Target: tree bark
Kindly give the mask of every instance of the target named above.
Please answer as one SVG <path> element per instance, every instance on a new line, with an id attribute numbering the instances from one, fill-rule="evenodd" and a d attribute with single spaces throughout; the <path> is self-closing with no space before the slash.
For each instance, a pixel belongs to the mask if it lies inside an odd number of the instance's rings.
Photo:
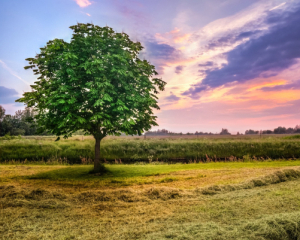
<path id="1" fill-rule="evenodd" d="M 94 168 L 93 172 L 96 173 L 103 173 L 105 172 L 105 168 L 103 164 L 101 163 L 100 158 L 100 143 L 102 139 L 100 138 L 96 138 L 95 136 L 95 155 L 94 164 Z"/>

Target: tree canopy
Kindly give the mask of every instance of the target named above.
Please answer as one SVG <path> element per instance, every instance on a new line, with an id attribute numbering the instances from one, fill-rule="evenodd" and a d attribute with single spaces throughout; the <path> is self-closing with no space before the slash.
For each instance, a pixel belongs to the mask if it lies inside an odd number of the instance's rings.
<path id="1" fill-rule="evenodd" d="M 38 80 L 32 86 L 32 91 L 24 93 L 23 97 L 16 101 L 26 103 L 28 107 L 33 107 L 36 111 L 35 119 L 41 132 L 47 131 L 58 136 L 70 137 L 74 131 L 82 129 L 91 134 L 100 142 L 107 135 L 119 135 L 123 132 L 130 135 L 139 134 L 148 130 L 153 126 L 157 125 L 153 110 L 159 108 L 156 95 L 163 90 L 166 83 L 162 80 L 154 77 L 157 73 L 154 66 L 147 61 L 139 59 L 139 53 L 143 48 L 140 42 L 133 42 L 126 33 L 116 33 L 111 27 L 101 27 L 91 24 L 79 24 L 69 27 L 74 31 L 70 43 L 60 39 L 55 39 L 48 42 L 34 58 L 27 58 L 29 65 L 24 69 L 32 69 Z"/>

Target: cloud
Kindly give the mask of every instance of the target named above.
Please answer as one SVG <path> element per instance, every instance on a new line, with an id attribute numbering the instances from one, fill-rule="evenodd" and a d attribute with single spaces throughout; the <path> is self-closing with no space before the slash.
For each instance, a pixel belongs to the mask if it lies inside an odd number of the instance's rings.
<path id="1" fill-rule="evenodd" d="M 197 98 L 197 94 L 202 91 L 208 86 L 214 88 L 233 82 L 243 82 L 260 77 L 266 78 L 267 77 L 273 76 L 295 64 L 300 56 L 300 5 L 298 5 L 293 9 L 284 13 L 270 12 L 269 16 L 265 19 L 266 24 L 271 24 L 271 26 L 265 33 L 265 34 L 241 44 L 226 54 L 228 64 L 219 69 L 209 69 L 205 71 L 206 76 L 202 81 L 184 93 L 193 98 Z M 245 34 L 251 35 L 252 33 Z"/>
<path id="2" fill-rule="evenodd" d="M 160 44 L 156 42 L 146 42 L 146 50 L 148 54 L 150 57 L 154 57 L 157 59 L 170 60 L 178 58 L 178 51 L 173 47 L 167 44 Z"/>
<path id="3" fill-rule="evenodd" d="M 234 48 L 236 46 L 230 46 L 230 42 L 234 42 L 237 40 L 246 40 L 238 35 L 242 32 L 252 32 L 265 29 L 266 27 L 264 21 L 265 17 L 269 14 L 269 9 L 274 6 L 268 1 L 257 1 L 249 7 L 233 15 L 213 21 L 191 35 L 190 39 L 191 43 L 188 45 L 189 53 L 193 55 L 197 52 L 200 52 L 200 54 L 207 54 L 207 47 L 215 47 L 220 45 L 218 44 L 222 44 L 224 48 L 228 45 L 226 49 L 218 49 L 217 53 L 224 53 L 224 50 L 228 51 Z"/>
<path id="4" fill-rule="evenodd" d="M 111 0 L 112 4 L 115 6 L 118 13 L 117 15 L 121 16 L 121 24 L 124 28 L 128 24 L 135 29 L 135 31 L 138 29 L 143 29 L 147 28 L 149 30 L 153 24 L 149 19 L 147 12 L 143 11 L 145 10 L 144 6 L 140 1 L 132 0 Z"/>
<path id="5" fill-rule="evenodd" d="M 276 91 L 291 90 L 300 89 L 300 81 L 299 81 L 292 83 L 283 85 L 279 85 L 275 86 L 265 87 L 261 88 L 262 91 L 267 92 L 272 91 Z"/>
<path id="6" fill-rule="evenodd" d="M 92 16 L 88 13 L 85 14 L 90 17 Z"/>
<path id="7" fill-rule="evenodd" d="M 29 83 L 20 77 L 10 68 L 1 60 L 0 61 L 0 65 L 1 63 L 2 67 L 6 69 L 9 73 L 17 78 L 23 82 L 28 85 L 30 85 Z"/>
<path id="8" fill-rule="evenodd" d="M 19 98 L 19 93 L 14 89 L 10 89 L 3 86 L 0 86 L 0 104 L 6 104 L 15 103 L 15 100 Z"/>
<path id="9" fill-rule="evenodd" d="M 199 99 L 200 97 L 200 93 L 207 90 L 210 87 L 200 84 L 196 84 L 198 85 L 193 85 L 193 87 L 192 87 L 186 91 L 185 91 L 180 95 L 187 96 L 188 96 L 193 99 Z"/>
<path id="10" fill-rule="evenodd" d="M 175 72 L 176 74 L 180 74 L 182 71 L 184 67 L 185 66 L 180 65 L 175 67 Z"/>
<path id="11" fill-rule="evenodd" d="M 280 8 L 286 4 L 286 2 L 285 2 L 283 3 L 282 3 L 277 6 L 276 6 L 269 10 L 270 11 L 272 11 L 276 9 Z"/>
<path id="12" fill-rule="evenodd" d="M 209 61 L 207 62 L 202 64 L 198 64 L 199 67 L 209 67 L 214 65 L 215 64 L 211 61 Z"/>
<path id="13" fill-rule="evenodd" d="M 261 30 L 255 30 L 251 31 L 245 31 L 240 33 L 238 32 L 234 33 L 230 33 L 224 36 L 222 36 L 213 40 L 209 41 L 209 42 L 203 49 L 203 51 L 215 50 L 220 49 L 220 50 L 224 49 L 228 47 L 237 46 L 247 41 L 251 38 L 252 39 L 256 38 L 263 34 L 263 31 Z"/>
<path id="14" fill-rule="evenodd" d="M 79 6 L 83 8 L 88 6 L 92 4 L 89 0 L 75 0 L 75 1 Z"/>
<path id="15" fill-rule="evenodd" d="M 186 33 L 182 32 L 179 28 L 173 28 L 175 29 L 169 32 L 167 32 L 160 34 L 162 33 L 157 33 L 155 34 L 155 38 L 161 43 L 168 43 L 179 44 L 181 43 L 186 42 L 190 39 L 188 38 L 192 35 L 190 33 Z"/>
<path id="16" fill-rule="evenodd" d="M 144 45 L 145 45 L 145 52 L 147 59 L 149 58 L 151 63 L 155 65 L 159 74 L 162 74 L 164 70 L 164 67 L 168 65 L 168 63 L 176 62 L 176 61 L 180 59 L 181 55 L 181 52 L 173 47 L 167 44 L 160 44 L 155 41 L 146 41 Z"/>
<path id="17" fill-rule="evenodd" d="M 170 95 L 164 98 L 168 101 L 174 102 L 180 100 L 181 98 L 176 96 L 176 95 L 173 94 L 173 92 L 170 92 L 171 95 Z"/>

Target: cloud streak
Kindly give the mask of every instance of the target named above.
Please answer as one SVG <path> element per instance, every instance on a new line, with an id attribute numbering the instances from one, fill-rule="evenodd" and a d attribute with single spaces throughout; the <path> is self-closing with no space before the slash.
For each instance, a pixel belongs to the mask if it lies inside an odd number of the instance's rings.
<path id="1" fill-rule="evenodd" d="M 174 94 L 172 93 L 174 92 L 170 92 L 170 95 L 164 98 L 166 99 L 166 100 L 171 102 L 175 102 L 181 99 L 179 98 L 181 97 L 179 97 Z"/>
<path id="2" fill-rule="evenodd" d="M 86 7 L 92 4 L 89 0 L 75 0 L 76 3 L 82 8 Z"/>
<path id="3" fill-rule="evenodd" d="M 1 60 L 0 59 L 0 63 L 4 69 L 6 69 L 9 73 L 17 78 L 27 85 L 30 86 L 30 84 L 19 76 L 10 68 L 6 65 L 6 63 Z"/>
<path id="4" fill-rule="evenodd" d="M 272 11 L 276 9 L 280 8 L 286 4 L 286 2 L 285 2 L 283 3 L 282 3 L 277 6 L 276 6 L 269 10 L 270 11 Z"/>

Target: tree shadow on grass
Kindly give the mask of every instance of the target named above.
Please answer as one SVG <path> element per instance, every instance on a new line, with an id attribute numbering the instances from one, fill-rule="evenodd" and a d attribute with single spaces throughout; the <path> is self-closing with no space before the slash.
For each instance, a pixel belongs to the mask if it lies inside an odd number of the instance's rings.
<path id="1" fill-rule="evenodd" d="M 93 174 L 90 173 L 94 166 L 71 166 L 63 168 L 47 171 L 48 172 L 37 173 L 30 176 L 27 176 L 24 178 L 29 179 L 62 180 L 72 180 L 70 181 L 79 180 L 92 180 L 96 181 L 101 180 L 114 179 L 118 178 L 120 179 L 136 177 L 144 177 L 158 175 L 162 170 L 158 168 L 153 171 L 140 167 L 138 168 L 133 166 L 107 167 L 107 172 L 101 175 Z"/>
<path id="2" fill-rule="evenodd" d="M 73 167 L 68 167 L 49 171 L 35 174 L 25 177 L 28 179 L 32 179 L 63 180 L 101 180 L 113 175 L 109 172 L 105 173 L 106 174 L 100 175 L 90 174 L 90 171 L 94 168 L 91 166 L 71 166 Z"/>

